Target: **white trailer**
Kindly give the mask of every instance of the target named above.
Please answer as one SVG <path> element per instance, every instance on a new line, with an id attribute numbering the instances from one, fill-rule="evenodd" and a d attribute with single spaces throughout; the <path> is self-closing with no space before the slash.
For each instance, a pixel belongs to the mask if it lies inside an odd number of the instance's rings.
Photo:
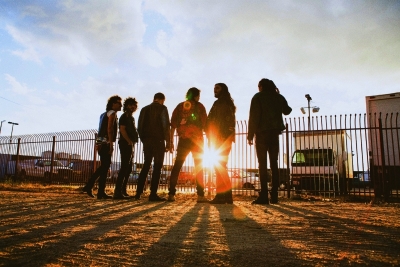
<path id="1" fill-rule="evenodd" d="M 370 174 L 374 189 L 375 195 L 383 196 L 389 196 L 391 189 L 400 189 L 400 146 L 399 142 L 400 136 L 400 119 L 399 115 L 400 109 L 400 92 L 388 94 L 366 96 L 366 105 L 368 133 L 370 168 Z"/>
<path id="2" fill-rule="evenodd" d="M 347 148 L 350 144 L 350 139 L 345 130 L 318 130 L 316 131 L 306 131 L 296 132 L 293 134 L 295 150 L 292 157 L 291 166 L 291 183 L 297 193 L 303 190 L 312 191 L 317 191 L 338 192 L 343 193 L 351 188 L 353 174 L 352 157 L 352 153 L 349 153 Z"/>

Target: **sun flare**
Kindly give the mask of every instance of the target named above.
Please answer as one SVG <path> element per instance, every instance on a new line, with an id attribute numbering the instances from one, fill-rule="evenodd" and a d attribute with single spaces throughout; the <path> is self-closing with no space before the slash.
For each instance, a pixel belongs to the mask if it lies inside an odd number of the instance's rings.
<path id="1" fill-rule="evenodd" d="M 206 167 L 214 167 L 219 161 L 221 156 L 220 155 L 216 149 L 206 147 L 203 154 L 203 165 Z"/>

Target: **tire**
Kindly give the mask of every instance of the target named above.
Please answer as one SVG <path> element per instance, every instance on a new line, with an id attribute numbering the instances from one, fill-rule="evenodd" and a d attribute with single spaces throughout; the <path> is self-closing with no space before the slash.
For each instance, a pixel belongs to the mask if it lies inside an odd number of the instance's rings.
<path id="1" fill-rule="evenodd" d="M 46 182 L 50 182 L 50 172 L 45 172 L 44 175 L 44 181 Z"/>
<path id="2" fill-rule="evenodd" d="M 249 182 L 246 182 L 244 183 L 242 188 L 245 189 L 255 189 L 254 185 Z"/>
<path id="3" fill-rule="evenodd" d="M 19 174 L 19 178 L 21 181 L 25 181 L 26 179 L 26 171 L 23 169 L 22 169 Z"/>

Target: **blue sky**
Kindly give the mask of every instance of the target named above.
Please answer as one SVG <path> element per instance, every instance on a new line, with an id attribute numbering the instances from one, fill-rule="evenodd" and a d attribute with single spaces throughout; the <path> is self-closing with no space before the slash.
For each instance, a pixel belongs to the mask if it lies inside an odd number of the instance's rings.
<path id="1" fill-rule="evenodd" d="M 221 81 L 227 84 L 237 107 L 237 120 L 247 120 L 251 98 L 257 91 L 257 82 L 264 77 L 274 81 L 293 109 L 291 117 L 302 117 L 301 107 L 307 106 L 306 93 L 313 97 L 311 105 L 320 107 L 318 115 L 353 114 L 365 113 L 365 96 L 400 92 L 400 1 L 237 1 L 233 0 L 219 1 L 108 1 L 92 0 L 28 1 L 2 0 L 0 6 L 0 120 L 6 120 L 1 135 L 10 135 L 11 127 L 7 121 L 20 123 L 14 129 L 14 135 L 93 129 L 97 127 L 99 115 L 105 108 L 107 98 L 114 94 L 136 97 L 139 102 L 139 108 L 151 103 L 153 95 L 158 92 L 165 92 L 167 106 L 171 114 L 174 107 L 183 100 L 187 89 L 194 86 L 202 90 L 201 100 L 208 112 L 214 100 L 213 85 Z"/>

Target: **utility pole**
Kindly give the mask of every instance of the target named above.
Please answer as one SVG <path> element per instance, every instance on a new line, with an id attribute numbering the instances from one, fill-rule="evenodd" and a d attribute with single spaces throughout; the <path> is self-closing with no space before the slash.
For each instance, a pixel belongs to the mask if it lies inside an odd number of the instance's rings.
<path id="1" fill-rule="evenodd" d="M 1 135 L 1 131 L 3 122 L 7 121 L 6 120 L 2 120 L 0 126 L 0 133 Z"/>

